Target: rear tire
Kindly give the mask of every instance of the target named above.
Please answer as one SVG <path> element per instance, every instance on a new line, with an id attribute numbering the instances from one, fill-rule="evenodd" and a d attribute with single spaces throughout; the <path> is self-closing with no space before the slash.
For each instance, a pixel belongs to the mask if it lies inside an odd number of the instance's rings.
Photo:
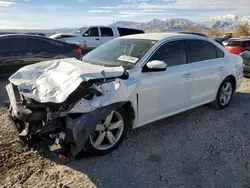
<path id="1" fill-rule="evenodd" d="M 235 85 L 232 79 L 228 77 L 227 77 L 221 84 L 219 88 L 217 93 L 216 98 L 212 103 L 210 103 L 211 106 L 218 109 L 223 109 L 227 107 L 230 103 L 233 97 L 233 96 L 235 89 Z"/>

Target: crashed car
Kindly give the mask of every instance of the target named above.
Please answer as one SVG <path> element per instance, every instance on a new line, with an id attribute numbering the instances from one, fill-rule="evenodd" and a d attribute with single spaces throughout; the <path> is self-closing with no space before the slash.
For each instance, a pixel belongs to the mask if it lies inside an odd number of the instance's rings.
<path id="1" fill-rule="evenodd" d="M 116 149 L 127 134 L 129 130 L 201 105 L 209 103 L 220 109 L 225 108 L 230 102 L 234 92 L 241 84 L 243 77 L 242 57 L 230 53 L 220 45 L 211 39 L 192 34 L 172 33 L 141 34 L 128 36 L 115 39 L 97 48 L 85 56 L 80 61 L 73 58 L 47 61 L 24 67 L 9 78 L 10 83 L 6 87 L 10 101 L 9 116 L 19 135 L 20 139 L 28 141 L 37 136 L 46 140 L 59 143 L 73 158 L 82 150 L 92 155 L 104 155 Z"/>

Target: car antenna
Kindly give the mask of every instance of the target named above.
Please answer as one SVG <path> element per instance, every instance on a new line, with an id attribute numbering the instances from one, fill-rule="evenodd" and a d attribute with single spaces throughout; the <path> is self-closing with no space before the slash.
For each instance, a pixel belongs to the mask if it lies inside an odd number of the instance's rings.
<path id="1" fill-rule="evenodd" d="M 106 82 L 106 73 L 103 69 L 103 71 L 101 71 L 101 75 L 102 74 L 104 78 L 104 82 Z"/>

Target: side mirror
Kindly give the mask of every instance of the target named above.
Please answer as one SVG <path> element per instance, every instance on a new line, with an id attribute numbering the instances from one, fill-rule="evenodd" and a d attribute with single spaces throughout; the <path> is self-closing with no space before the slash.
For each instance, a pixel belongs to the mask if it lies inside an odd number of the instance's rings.
<path id="1" fill-rule="evenodd" d="M 167 64 L 165 62 L 157 60 L 155 60 L 148 62 L 146 65 L 145 67 L 144 65 L 143 72 L 150 72 L 165 71 L 167 68 Z"/>
<path id="2" fill-rule="evenodd" d="M 82 36 L 88 36 L 90 34 L 86 33 Z"/>

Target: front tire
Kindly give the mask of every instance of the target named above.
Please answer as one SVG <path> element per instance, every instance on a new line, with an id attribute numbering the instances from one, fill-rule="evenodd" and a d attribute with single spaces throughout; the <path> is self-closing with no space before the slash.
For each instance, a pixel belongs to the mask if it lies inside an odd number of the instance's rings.
<path id="1" fill-rule="evenodd" d="M 130 130 L 130 125 L 129 118 L 127 114 L 123 108 L 111 112 L 111 114 L 98 124 L 86 143 L 83 148 L 85 152 L 89 155 L 93 155 L 100 156 L 105 155 L 109 153 L 118 148 L 122 141 L 126 136 L 129 130 Z"/>
<path id="2" fill-rule="evenodd" d="M 228 77 L 221 83 L 221 84 L 218 90 L 215 101 L 212 102 L 211 105 L 212 106 L 218 109 L 223 109 L 227 107 L 230 103 L 232 99 L 235 89 L 235 85 L 232 79 Z"/>

